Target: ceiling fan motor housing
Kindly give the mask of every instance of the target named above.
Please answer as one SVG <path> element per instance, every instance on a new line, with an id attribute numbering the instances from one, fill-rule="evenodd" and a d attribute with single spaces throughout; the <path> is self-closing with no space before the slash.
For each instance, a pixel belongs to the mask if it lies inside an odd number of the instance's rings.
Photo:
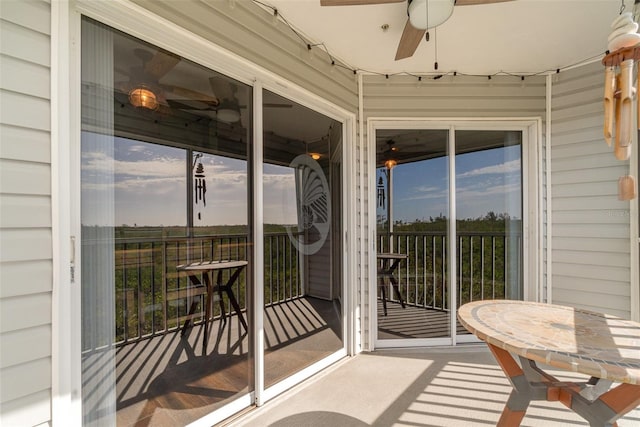
<path id="1" fill-rule="evenodd" d="M 410 23 L 414 28 L 422 30 L 433 28 L 445 22 L 451 16 L 455 4 L 455 0 L 410 0 L 408 7 L 408 12 Z"/>

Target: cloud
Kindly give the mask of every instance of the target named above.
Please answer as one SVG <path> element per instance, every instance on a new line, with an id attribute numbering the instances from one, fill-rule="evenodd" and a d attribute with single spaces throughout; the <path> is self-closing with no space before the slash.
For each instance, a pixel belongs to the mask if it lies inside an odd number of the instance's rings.
<path id="1" fill-rule="evenodd" d="M 463 178 L 474 177 L 483 175 L 498 174 L 505 174 L 517 172 L 521 171 L 521 163 L 520 159 L 518 159 L 495 165 L 488 166 L 472 170 L 461 174 L 457 174 L 456 178 Z"/>

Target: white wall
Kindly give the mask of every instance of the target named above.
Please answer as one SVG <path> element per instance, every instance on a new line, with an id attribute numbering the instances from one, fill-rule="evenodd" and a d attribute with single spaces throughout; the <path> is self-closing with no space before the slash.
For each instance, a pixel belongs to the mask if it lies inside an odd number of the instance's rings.
<path id="1" fill-rule="evenodd" d="M 0 426 L 31 426 L 49 422 L 51 409 L 51 320 L 52 260 L 50 94 L 50 61 L 51 11 L 48 1 L 0 1 L 0 264 Z"/>
<path id="2" fill-rule="evenodd" d="M 631 317 L 630 280 L 630 203 L 617 200 L 617 178 L 629 172 L 629 162 L 617 160 L 603 138 L 603 114 L 604 68 L 599 62 L 590 65 L 563 72 L 554 77 L 552 85 L 551 137 L 552 265 L 552 303 L 567 305 L 605 312 L 627 318 Z"/>

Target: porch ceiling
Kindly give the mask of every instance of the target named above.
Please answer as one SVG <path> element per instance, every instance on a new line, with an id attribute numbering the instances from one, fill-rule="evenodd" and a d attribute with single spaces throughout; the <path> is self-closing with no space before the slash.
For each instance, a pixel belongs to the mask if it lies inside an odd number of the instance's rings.
<path id="1" fill-rule="evenodd" d="M 344 62 L 349 67 L 381 73 L 434 73 L 435 49 L 437 44 L 438 71 L 482 75 L 494 74 L 501 71 L 528 74 L 563 68 L 604 53 L 612 20 L 619 14 L 621 0 L 518 0 L 509 2 L 475 6 L 455 7 L 451 18 L 431 33 L 430 42 L 422 41 L 413 57 L 394 62 L 397 45 L 406 21 L 406 3 L 333 7 L 320 7 L 320 0 L 269 0 L 265 3 L 275 6 L 286 20 L 313 43 L 323 43 L 334 58 Z M 633 0 L 624 0 L 627 12 L 633 8 Z M 330 60 L 318 50 L 317 61 Z M 385 23 L 390 27 L 385 31 L 381 28 Z"/>

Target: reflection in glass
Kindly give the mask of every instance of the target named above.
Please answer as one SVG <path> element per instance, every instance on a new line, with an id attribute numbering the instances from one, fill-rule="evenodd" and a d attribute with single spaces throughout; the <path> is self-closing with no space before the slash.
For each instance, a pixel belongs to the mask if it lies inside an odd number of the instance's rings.
<path id="1" fill-rule="evenodd" d="M 486 299 L 523 299 L 522 254 L 522 131 L 456 131 L 456 172 L 457 284 L 458 306 L 471 301 Z M 465 329 L 459 333 L 469 333 Z"/>
<path id="2" fill-rule="evenodd" d="M 343 348 L 341 313 L 342 275 L 342 227 L 340 217 L 342 127 L 340 123 L 273 93 L 264 90 L 264 154 L 263 165 L 265 274 L 264 279 L 265 387 L 269 386 Z"/>
<path id="3" fill-rule="evenodd" d="M 448 130 L 376 130 L 377 198 L 377 213 L 378 295 L 377 314 L 379 339 L 437 338 L 450 336 L 450 315 L 448 281 L 447 247 L 449 200 Z M 388 160 L 394 160 L 398 164 L 390 169 Z M 392 259 L 390 253 L 407 257 Z"/>
<path id="4" fill-rule="evenodd" d="M 252 91 L 251 87 L 86 18 L 82 22 L 82 139 L 81 144 L 82 300 L 82 368 L 84 425 L 186 425 L 253 390 L 250 307 L 252 301 L 249 214 L 251 207 L 248 187 L 251 141 Z M 179 265 L 234 259 L 242 268 L 190 273 Z M 206 300 L 211 310 L 210 319 L 205 319 Z"/>

